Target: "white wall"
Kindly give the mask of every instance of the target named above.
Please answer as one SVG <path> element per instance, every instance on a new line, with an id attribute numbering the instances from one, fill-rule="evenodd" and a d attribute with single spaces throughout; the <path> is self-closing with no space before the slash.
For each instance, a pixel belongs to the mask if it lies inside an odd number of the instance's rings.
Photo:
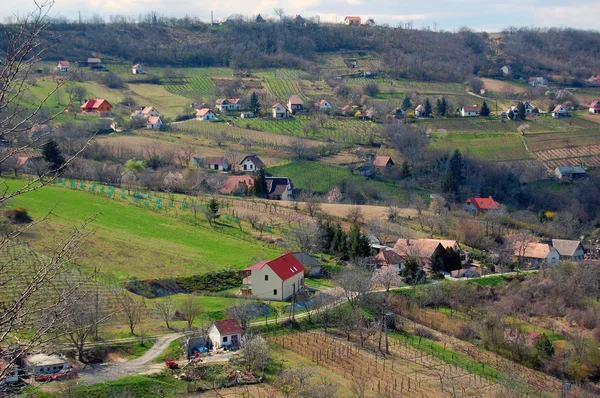
<path id="1" fill-rule="evenodd" d="M 267 300 L 275 300 L 282 301 L 282 280 L 269 266 L 265 265 L 261 270 L 251 270 L 252 294 L 256 297 Z M 277 295 L 272 291 L 275 289 L 277 290 Z M 265 282 L 265 275 L 269 277 Z"/>
<path id="2" fill-rule="evenodd" d="M 291 297 L 294 291 L 294 283 L 297 292 L 302 288 L 303 284 L 304 272 L 301 271 L 284 282 L 283 295 L 283 300 L 287 299 Z"/>

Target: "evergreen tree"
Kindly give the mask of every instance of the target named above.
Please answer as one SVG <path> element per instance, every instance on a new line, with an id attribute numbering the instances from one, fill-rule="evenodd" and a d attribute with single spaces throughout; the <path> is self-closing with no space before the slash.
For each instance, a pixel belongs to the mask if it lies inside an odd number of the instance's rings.
<path id="1" fill-rule="evenodd" d="M 351 259 L 367 257 L 371 254 L 369 241 L 366 235 L 362 234 L 360 228 L 359 224 L 355 222 L 352 227 L 348 235 L 348 255 Z"/>
<path id="2" fill-rule="evenodd" d="M 442 109 L 441 99 L 438 98 L 436 101 L 436 105 L 435 110 L 436 108 L 436 114 L 439 116 L 443 116 L 443 113 L 441 113 Z"/>
<path id="3" fill-rule="evenodd" d="M 517 119 L 521 120 L 525 120 L 526 118 L 526 111 L 523 103 L 521 102 L 520 101 L 517 105 Z"/>
<path id="4" fill-rule="evenodd" d="M 53 171 L 60 169 L 65 163 L 65 159 L 62 155 L 57 143 L 53 140 L 48 141 L 43 147 L 42 151 L 42 155 L 44 159 L 48 164 L 49 168 Z"/>
<path id="5" fill-rule="evenodd" d="M 442 191 L 445 193 L 451 193 L 456 196 L 465 180 L 463 159 L 460 152 L 457 148 L 450 159 L 444 180 L 442 183 Z"/>
<path id="6" fill-rule="evenodd" d="M 402 164 L 400 172 L 400 178 L 405 179 L 405 178 L 409 178 L 411 176 L 411 172 L 409 166 L 408 161 L 405 159 Z"/>
<path id="7" fill-rule="evenodd" d="M 448 112 L 448 103 L 445 97 L 442 97 L 441 100 L 441 109 L 440 116 L 445 116 Z"/>
<path id="8" fill-rule="evenodd" d="M 265 22 L 264 18 L 259 14 L 258 14 L 255 20 L 256 23 L 261 23 Z"/>
<path id="9" fill-rule="evenodd" d="M 208 202 L 207 206 L 208 210 L 213 214 L 217 215 L 218 216 L 219 209 L 219 205 L 218 201 L 214 198 L 213 198 Z"/>
<path id="10" fill-rule="evenodd" d="M 490 115 L 490 110 L 486 102 L 484 100 L 480 113 L 481 116 L 486 117 Z"/>
<path id="11" fill-rule="evenodd" d="M 412 107 L 412 103 L 409 97 L 406 96 L 403 101 L 401 107 L 401 108 L 406 111 L 406 110 L 411 108 Z"/>
<path id="12" fill-rule="evenodd" d="M 555 350 L 552 343 L 545 334 L 542 334 L 542 336 L 538 341 L 536 344 L 536 351 L 542 356 L 547 357 L 551 357 L 555 354 Z"/>
<path id="13" fill-rule="evenodd" d="M 421 284 L 425 282 L 425 274 L 423 270 L 414 258 L 410 258 L 405 262 L 403 270 L 402 275 L 405 279 L 406 283 L 413 285 Z"/>
<path id="14" fill-rule="evenodd" d="M 254 92 L 253 92 L 250 99 L 250 110 L 256 114 L 258 114 L 259 113 L 261 109 L 261 105 L 258 98 L 257 94 Z"/>
<path id="15" fill-rule="evenodd" d="M 438 251 L 435 251 L 433 255 L 432 255 L 430 259 L 431 269 L 434 274 L 439 274 L 437 273 L 443 272 L 442 271 L 444 267 L 444 262 L 443 258 L 439 253 Z"/>
<path id="16" fill-rule="evenodd" d="M 258 173 L 254 180 L 254 185 L 253 190 L 255 195 L 259 197 L 265 197 L 268 193 L 268 189 L 266 181 L 265 173 L 264 168 L 261 168 Z"/>
<path id="17" fill-rule="evenodd" d="M 348 254 L 347 243 L 347 235 L 342 229 L 340 224 L 336 224 L 334 228 L 334 232 L 332 244 L 332 252 L 336 255 L 342 259 L 348 259 L 347 252 Z"/>
<path id="18" fill-rule="evenodd" d="M 429 98 L 426 98 L 424 105 L 424 116 L 426 117 L 430 117 L 432 113 L 432 106 L 430 101 Z"/>
<path id="19" fill-rule="evenodd" d="M 515 117 L 515 115 L 512 109 L 508 111 L 507 116 L 509 120 L 513 120 Z"/>

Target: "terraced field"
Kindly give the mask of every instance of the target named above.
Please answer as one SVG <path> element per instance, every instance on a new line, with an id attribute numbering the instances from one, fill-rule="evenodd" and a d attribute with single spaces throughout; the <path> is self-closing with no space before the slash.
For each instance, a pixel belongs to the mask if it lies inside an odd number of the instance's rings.
<path id="1" fill-rule="evenodd" d="M 297 79 L 265 78 L 265 86 L 271 94 L 277 98 L 281 101 L 286 102 L 290 95 L 296 94 L 300 96 L 303 100 L 307 100 L 306 96 L 303 94 L 302 89 Z"/>
<path id="2" fill-rule="evenodd" d="M 192 99 L 200 98 L 204 96 L 212 96 L 214 93 L 214 86 L 213 82 L 210 78 L 203 76 L 199 76 L 195 77 L 190 77 L 186 78 L 181 82 L 173 84 L 164 84 L 165 89 L 171 93 Z"/>

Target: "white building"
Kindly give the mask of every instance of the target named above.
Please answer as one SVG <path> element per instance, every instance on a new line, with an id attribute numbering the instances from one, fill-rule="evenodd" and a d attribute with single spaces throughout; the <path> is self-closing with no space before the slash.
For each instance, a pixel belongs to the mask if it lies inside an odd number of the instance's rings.
<path id="1" fill-rule="evenodd" d="M 209 121 L 213 121 L 217 120 L 215 112 L 208 108 L 205 108 L 197 110 L 196 115 L 196 119 L 200 120 Z"/>
<path id="2" fill-rule="evenodd" d="M 66 359 L 58 355 L 49 355 L 40 353 L 27 356 L 23 358 L 23 365 L 30 373 L 35 375 L 48 374 L 54 374 L 69 368 Z"/>
<path id="3" fill-rule="evenodd" d="M 135 74 L 143 74 L 144 72 L 142 65 L 139 63 L 138 63 L 132 66 L 132 73 Z"/>
<path id="4" fill-rule="evenodd" d="M 292 253 L 287 253 L 277 258 L 272 260 L 260 262 L 243 270 L 245 276 L 241 290 L 242 294 L 251 295 L 261 299 L 269 300 L 284 301 L 290 298 L 293 294 L 301 291 L 304 286 L 304 266 L 296 259 Z"/>
<path id="5" fill-rule="evenodd" d="M 325 99 L 321 99 L 318 103 L 315 104 L 316 108 L 322 111 L 324 111 L 332 109 L 332 105 Z"/>
<path id="6" fill-rule="evenodd" d="M 471 117 L 480 116 L 481 108 L 479 105 L 475 104 L 476 105 L 468 106 L 464 106 L 461 110 L 461 116 L 464 117 Z"/>
<path id="7" fill-rule="evenodd" d="M 274 105 L 273 104 L 272 111 L 273 118 L 278 119 L 288 118 L 289 114 L 285 106 L 284 106 L 280 103 L 278 103 Z"/>
<path id="8" fill-rule="evenodd" d="M 561 105 L 557 105 L 552 112 L 552 117 L 555 118 L 561 118 L 568 117 L 569 115 L 567 110 L 565 106 Z"/>
<path id="9" fill-rule="evenodd" d="M 56 68 L 58 72 L 65 73 L 69 72 L 70 65 L 69 61 L 65 60 L 61 60 L 60 62 L 59 60 Z"/>
<path id="10" fill-rule="evenodd" d="M 213 349 L 215 349 L 226 346 L 229 347 L 238 347 L 240 344 L 243 330 L 236 319 L 232 318 L 213 322 L 207 331 L 208 337 L 212 343 Z"/>
<path id="11" fill-rule="evenodd" d="M 260 170 L 265 167 L 265 165 L 257 155 L 247 155 L 240 163 L 241 169 L 242 171 L 246 171 L 255 172 Z"/>
<path id="12" fill-rule="evenodd" d="M 146 128 L 149 129 L 154 130 L 158 130 L 162 129 L 163 125 L 163 123 L 160 117 L 158 116 L 151 116 L 147 118 L 146 124 Z"/>
<path id="13" fill-rule="evenodd" d="M 240 99 L 241 98 L 226 98 L 224 99 L 217 99 L 216 102 L 216 107 L 219 111 L 223 112 L 224 111 L 233 111 L 240 110 L 242 109 L 242 105 Z"/>
<path id="14" fill-rule="evenodd" d="M 517 258 L 531 264 L 533 266 L 556 265 L 559 263 L 560 255 L 558 251 L 547 243 L 527 242 L 514 242 L 513 244 L 514 254 Z"/>
<path id="15" fill-rule="evenodd" d="M 561 260 L 574 261 L 583 261 L 585 258 L 585 252 L 583 247 L 580 241 L 572 240 L 552 239 L 552 247 L 558 251 Z"/>

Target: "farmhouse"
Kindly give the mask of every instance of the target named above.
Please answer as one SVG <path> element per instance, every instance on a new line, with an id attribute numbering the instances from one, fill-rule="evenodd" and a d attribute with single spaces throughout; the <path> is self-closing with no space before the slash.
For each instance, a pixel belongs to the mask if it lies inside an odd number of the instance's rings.
<path id="1" fill-rule="evenodd" d="M 403 258 L 392 249 L 391 248 L 387 248 L 380 251 L 377 255 L 372 258 L 372 262 L 374 263 L 377 268 L 386 267 L 392 267 L 398 271 L 398 272 L 402 271 L 404 262 Z"/>
<path id="2" fill-rule="evenodd" d="M 522 244 L 518 242 L 513 242 L 514 255 L 518 260 L 527 262 L 533 266 L 550 265 L 558 264 L 560 256 L 558 251 L 547 243 L 539 243 L 535 242 Z"/>
<path id="3" fill-rule="evenodd" d="M 481 108 L 479 105 L 475 104 L 476 105 L 468 106 L 464 106 L 461 110 L 461 116 L 463 117 L 467 117 L 480 116 Z"/>
<path id="4" fill-rule="evenodd" d="M 324 111 L 332 109 L 332 105 L 325 99 L 322 99 L 314 105 L 319 110 Z"/>
<path id="5" fill-rule="evenodd" d="M 160 114 L 154 107 L 150 106 L 145 106 L 141 111 L 141 112 L 144 117 L 155 116 L 160 116 Z"/>
<path id="6" fill-rule="evenodd" d="M 236 319 L 232 318 L 213 322 L 207 330 L 207 334 L 212 344 L 214 350 L 215 350 L 221 347 L 231 347 L 235 348 L 240 346 L 243 330 Z"/>
<path id="7" fill-rule="evenodd" d="M 65 73 L 69 72 L 70 65 L 68 60 L 62 60 L 60 62 L 59 60 L 56 68 L 57 72 Z"/>
<path id="8" fill-rule="evenodd" d="M 293 187 L 292 183 L 290 179 L 286 177 L 266 177 L 267 191 L 267 199 L 275 200 L 290 201 L 293 195 Z"/>
<path id="9" fill-rule="evenodd" d="M 509 65 L 505 65 L 499 70 L 505 75 L 503 76 L 507 76 L 511 74 L 512 74 L 512 67 Z"/>
<path id="10" fill-rule="evenodd" d="M 547 86 L 548 84 L 548 80 L 543 77 L 530 77 L 528 80 L 528 84 L 534 87 L 543 86 Z"/>
<path id="11" fill-rule="evenodd" d="M 224 111 L 232 111 L 241 110 L 242 106 L 240 98 L 222 98 L 216 100 L 216 107 L 219 111 L 223 112 Z"/>
<path id="12" fill-rule="evenodd" d="M 291 96 L 290 96 L 287 103 L 287 108 L 290 114 L 296 114 L 296 113 L 304 110 L 304 101 L 297 95 L 293 95 Z"/>
<path id="13" fill-rule="evenodd" d="M 243 175 L 239 176 L 234 176 L 230 177 L 224 181 L 223 185 L 220 191 L 221 194 L 225 194 L 242 195 L 246 194 L 250 188 L 254 186 L 254 178 L 248 175 Z"/>
<path id="14" fill-rule="evenodd" d="M 465 205 L 465 210 L 468 211 L 478 213 L 493 212 L 497 212 L 501 211 L 502 207 L 498 202 L 496 202 L 491 196 L 487 198 L 481 197 L 476 197 L 467 199 Z"/>
<path id="15" fill-rule="evenodd" d="M 161 130 L 163 126 L 163 123 L 160 117 L 161 116 L 150 116 L 147 118 L 146 125 L 146 129 L 157 130 Z"/>
<path id="16" fill-rule="evenodd" d="M 574 261 L 583 261 L 585 258 L 585 252 L 583 247 L 580 241 L 572 240 L 552 239 L 552 247 L 558 251 L 561 260 Z"/>
<path id="17" fill-rule="evenodd" d="M 528 102 L 523 102 L 524 110 L 525 108 L 525 113 L 526 115 L 530 114 L 535 113 L 536 109 L 533 105 Z M 512 111 L 514 116 L 513 118 L 516 118 L 518 114 L 518 108 L 515 104 L 515 106 L 511 106 L 510 111 Z"/>
<path id="18" fill-rule="evenodd" d="M 143 74 L 144 72 L 142 65 L 139 63 L 138 63 L 132 66 L 132 74 Z"/>
<path id="19" fill-rule="evenodd" d="M 15 165 L 15 170 L 19 170 L 17 171 L 28 174 L 36 174 L 41 167 L 43 162 L 43 158 L 38 155 L 34 155 L 30 156 L 21 156 L 17 157 L 17 161 Z"/>
<path id="20" fill-rule="evenodd" d="M 586 177 L 587 175 L 586 171 L 580 166 L 559 166 L 555 168 L 554 174 L 556 178 L 560 180 L 563 179 L 568 180 L 572 180 Z"/>
<path id="21" fill-rule="evenodd" d="M 286 300 L 296 293 L 300 292 L 304 287 L 304 266 L 296 259 L 292 253 L 287 253 L 275 259 L 260 262 L 244 269 L 241 273 L 244 275 L 243 284 L 240 290 L 242 294 L 251 295 L 261 299 L 282 301 Z"/>
<path id="22" fill-rule="evenodd" d="M 419 104 L 415 109 L 415 116 L 418 117 L 424 117 L 425 115 L 425 107 L 421 104 Z"/>
<path id="23" fill-rule="evenodd" d="M 273 118 L 278 119 L 288 118 L 289 114 L 287 109 L 280 103 L 277 103 L 272 106 L 272 110 Z"/>
<path id="24" fill-rule="evenodd" d="M 600 100 L 596 100 L 591 103 L 589 108 L 589 112 L 595 114 L 600 114 Z"/>
<path id="25" fill-rule="evenodd" d="M 35 375 L 48 374 L 53 374 L 68 369 L 68 363 L 63 357 L 56 355 L 49 355 L 41 353 L 26 356 L 22 359 L 23 367 L 31 373 Z"/>
<path id="26" fill-rule="evenodd" d="M 216 118 L 216 114 L 211 109 L 207 108 L 203 108 L 196 111 L 196 119 L 199 120 L 210 121 L 214 121 L 218 118 Z"/>
<path id="27" fill-rule="evenodd" d="M 108 101 L 104 99 L 93 99 L 91 100 L 87 100 L 84 104 L 80 106 L 82 112 L 87 113 L 94 113 L 98 114 L 103 117 L 107 117 L 111 116 L 112 109 L 112 105 Z"/>
<path id="28" fill-rule="evenodd" d="M 407 260 L 412 258 L 418 261 L 424 268 L 431 269 L 431 260 L 434 255 L 441 256 L 443 262 L 442 271 L 449 272 L 461 268 L 461 263 L 460 254 L 453 249 L 450 251 L 444 247 L 443 241 L 434 239 L 409 239 L 399 238 L 393 248 L 394 252 L 400 256 L 404 260 L 403 263 Z"/>
<path id="29" fill-rule="evenodd" d="M 243 171 L 249 171 L 253 172 L 258 171 L 265 167 L 264 163 L 263 163 L 257 155 L 247 155 L 240 163 L 241 167 Z"/>
<path id="30" fill-rule="evenodd" d="M 207 164 L 206 162 L 206 167 L 212 170 L 226 171 L 230 171 L 230 166 L 226 157 L 216 157 L 209 160 Z"/>
<path id="31" fill-rule="evenodd" d="M 344 24 L 350 26 L 360 26 L 361 24 L 361 18 L 357 16 L 346 16 L 344 20 Z"/>
<path id="32" fill-rule="evenodd" d="M 561 118 L 568 117 L 569 115 L 567 110 L 565 106 L 563 105 L 557 105 L 552 112 L 552 117 L 555 118 Z"/>
<path id="33" fill-rule="evenodd" d="M 389 172 L 390 168 L 395 165 L 395 164 L 391 157 L 387 156 L 376 156 L 373 162 L 373 165 L 378 173 L 385 173 Z"/>

